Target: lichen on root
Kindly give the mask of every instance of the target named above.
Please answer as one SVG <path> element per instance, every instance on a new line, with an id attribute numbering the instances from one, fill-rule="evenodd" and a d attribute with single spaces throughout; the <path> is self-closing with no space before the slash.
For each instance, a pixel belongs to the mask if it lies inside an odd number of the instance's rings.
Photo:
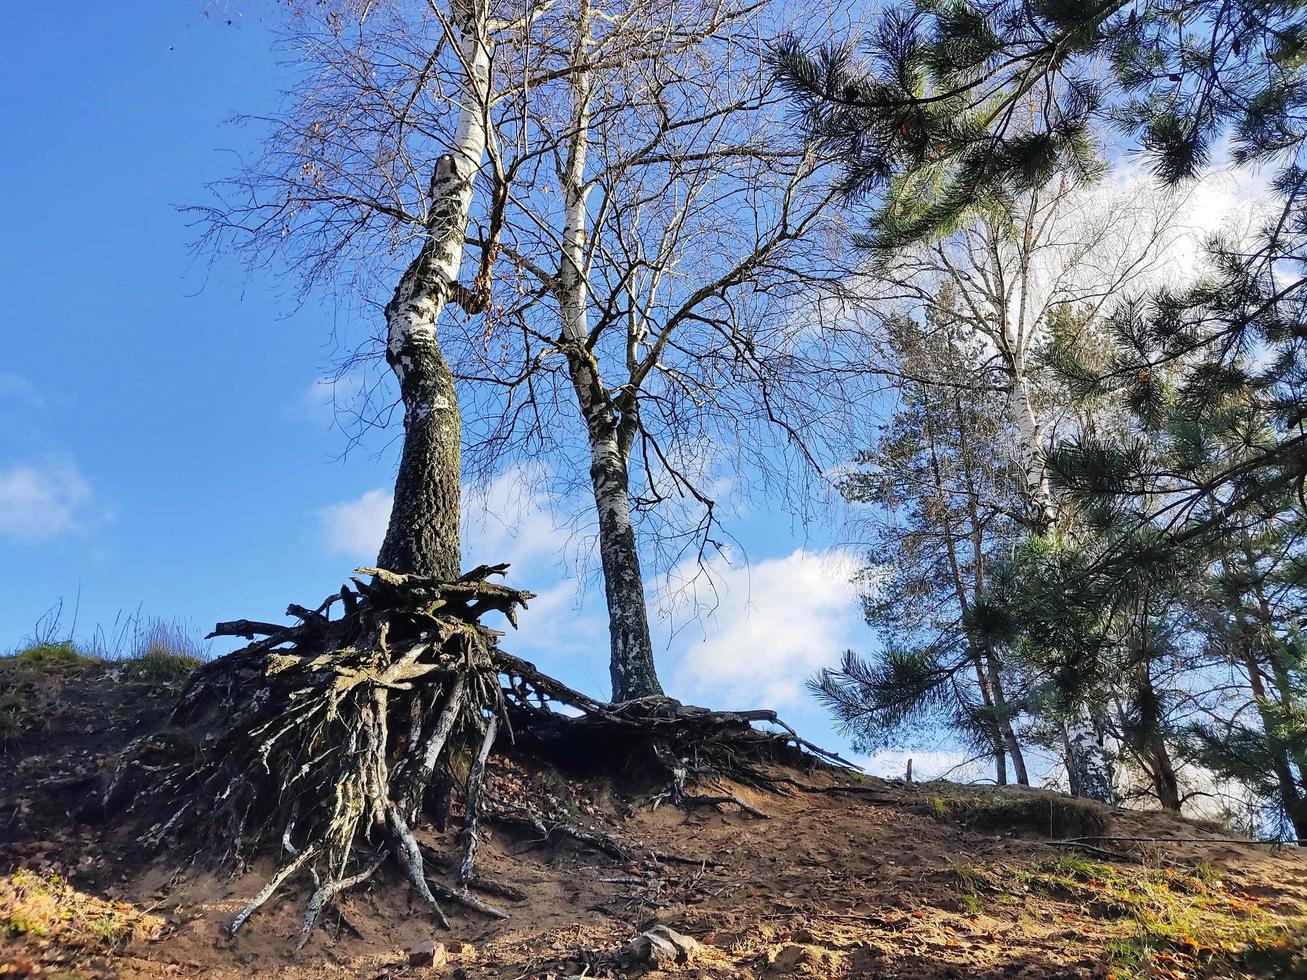
<path id="1" fill-rule="evenodd" d="M 607 705 L 573 690 L 497 647 L 502 633 L 479 622 L 486 613 L 498 612 L 513 625 L 532 594 L 490 581 L 508 566 L 479 566 L 451 582 L 366 567 L 314 610 L 293 604 L 287 611 L 299 621 L 290 626 L 242 620 L 219 624 L 212 635 L 244 637 L 254 642 L 197 670 L 180 696 L 172 721 L 193 733 L 195 750 L 159 762 L 157 753 L 129 750 L 109 792 L 111 808 L 126 807 L 151 825 L 141 839 L 150 845 L 187 840 L 209 858 L 241 865 L 258 854 L 277 854 L 280 865 L 229 926 L 234 934 L 285 884 L 300 874 L 314 883 L 298 944 L 304 946 L 321 916 L 346 891 L 373 877 L 389 860 L 398 864 L 439 923 L 447 925 L 441 902 L 453 902 L 482 914 L 504 918 L 505 912 L 474 897 L 476 848 L 482 820 L 545 826 L 599 852 L 626 854 L 627 844 L 487 797 L 486 761 L 498 741 L 504 738 L 600 766 L 641 769 L 667 787 L 654 798 L 684 805 L 733 803 L 762 816 L 733 794 L 698 797 L 685 788 L 701 778 L 731 779 L 763 788 L 782 789 L 786 780 L 770 776 L 767 764 L 843 763 L 781 726 L 772 712 L 713 712 L 660 697 Z M 437 788 L 459 784 L 462 804 L 461 857 L 453 886 L 428 876 L 426 849 L 413 834 L 426 809 L 442 805 Z M 756 721 L 775 722 L 782 731 L 759 730 Z"/>

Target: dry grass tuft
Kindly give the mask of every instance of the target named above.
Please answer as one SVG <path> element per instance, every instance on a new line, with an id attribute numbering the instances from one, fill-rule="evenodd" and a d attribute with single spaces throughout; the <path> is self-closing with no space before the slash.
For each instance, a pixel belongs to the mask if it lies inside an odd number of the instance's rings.
<path id="1" fill-rule="evenodd" d="M 134 647 L 129 655 L 117 661 L 127 679 L 155 683 L 179 685 L 207 659 L 203 646 L 184 622 L 154 619 L 145 623 L 135 639 Z"/>
<path id="2" fill-rule="evenodd" d="M 1108 812 L 1100 805 L 1054 792 L 1018 787 L 1004 787 L 987 790 L 967 790 L 962 788 L 934 791 L 926 799 L 927 810 L 938 819 L 951 821 L 971 829 L 990 831 L 1011 830 L 1027 830 L 1058 838 L 1102 835 L 1108 827 Z"/>

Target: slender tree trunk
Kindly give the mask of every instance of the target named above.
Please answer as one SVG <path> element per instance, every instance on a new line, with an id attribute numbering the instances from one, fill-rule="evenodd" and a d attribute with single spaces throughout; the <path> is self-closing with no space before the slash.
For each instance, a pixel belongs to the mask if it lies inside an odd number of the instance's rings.
<path id="1" fill-rule="evenodd" d="M 631 518 L 625 460 L 615 440 L 610 444 L 595 442 L 591 475 L 599 518 L 600 548 L 610 626 L 610 672 L 614 702 L 664 694 L 655 670 L 649 631 L 641 565 Z"/>
<path id="2" fill-rule="evenodd" d="M 1307 802 L 1295 778 L 1289 751 L 1283 740 L 1275 734 L 1280 725 L 1269 710 L 1268 694 L 1261 673 L 1261 669 L 1247 633 L 1241 639 L 1245 664 L 1254 698 L 1267 739 L 1281 804 L 1299 839 L 1307 839 Z"/>
<path id="3" fill-rule="evenodd" d="M 1140 714 L 1140 732 L 1142 736 L 1142 752 L 1157 798 L 1164 809 L 1179 813 L 1181 806 L 1181 795 L 1177 777 L 1162 730 L 1161 703 L 1152 680 L 1151 671 L 1148 592 L 1140 596 L 1139 629 L 1140 644 L 1136 666 L 1137 702 Z"/>
<path id="4" fill-rule="evenodd" d="M 1156 795 L 1161 806 L 1166 810 L 1178 813 L 1181 809 L 1182 799 L 1177 775 L 1165 740 L 1158 731 L 1146 721 L 1141 756 L 1145 764 Z"/>
<path id="5" fill-rule="evenodd" d="M 1022 753 L 1016 730 L 1012 726 L 1012 712 L 1009 707 L 1008 696 L 1002 687 L 1002 672 L 996 650 L 989 646 L 983 653 L 984 675 L 989 680 L 989 690 L 1001 739 L 1019 784 L 1029 788 L 1030 776 L 1026 774 L 1026 757 Z M 978 602 L 985 595 L 984 523 L 980 518 L 979 500 L 971 470 L 971 453 L 967 446 L 966 426 L 959 428 L 959 442 L 967 479 L 967 518 L 970 528 L 972 572 L 972 594 Z M 968 608 L 966 592 L 954 560 L 954 583 L 958 593 L 958 601 L 964 614 Z M 959 419 L 963 418 L 961 397 L 954 393 L 953 400 L 954 411 Z"/>
<path id="6" fill-rule="evenodd" d="M 1013 368 L 1012 388 L 1009 397 L 1009 411 L 1019 436 L 1017 452 L 1024 482 L 1023 489 L 1032 518 L 1031 522 L 1039 532 L 1046 531 L 1056 523 L 1057 511 L 1044 459 L 1043 434 L 1032 407 L 1028 388 L 1022 372 Z"/>
<path id="7" fill-rule="evenodd" d="M 1147 749 L 1151 764 L 1151 771 L 1155 792 L 1163 808 L 1176 813 L 1180 813 L 1182 801 L 1178 780 L 1169 752 L 1164 740 L 1159 737 L 1151 737 Z"/>
<path id="8" fill-rule="evenodd" d="M 1007 710 L 1007 701 L 998 666 L 993 655 L 986 655 L 985 662 L 995 706 L 999 713 L 999 723 L 1003 741 L 1012 763 L 1017 782 L 1024 786 L 1029 786 L 1029 779 L 1023 753 Z"/>
<path id="9" fill-rule="evenodd" d="M 996 783 L 1001 786 L 1008 783 L 1005 747 L 995 703 L 981 654 L 973 652 L 971 657 L 984 704 L 991 718 L 991 729 L 989 734 L 996 771 Z"/>
<path id="10" fill-rule="evenodd" d="M 1024 490 L 1029 504 L 1032 524 L 1041 532 L 1054 528 L 1057 518 L 1057 509 L 1045 463 L 1042 430 L 1034 414 L 1023 366 L 1012 362 L 1009 366 L 1012 386 L 1009 403 L 1012 419 L 1021 441 L 1017 448 L 1025 480 Z M 1113 767 L 1096 725 L 1092 710 L 1081 705 L 1064 725 L 1064 747 L 1067 753 L 1066 764 L 1072 795 L 1110 804 L 1115 802 Z"/>
<path id="11" fill-rule="evenodd" d="M 478 4 L 453 4 L 465 72 L 453 152 L 440 156 L 431 182 L 426 241 L 401 278 L 385 311 L 387 323 L 387 361 L 398 379 L 404 407 L 405 435 L 390 520 L 377 562 L 384 569 L 450 578 L 459 575 L 460 459 L 461 421 L 452 375 L 442 353 L 436 327 L 445 307 L 460 287 L 457 283 L 472 198 L 472 181 L 485 153 L 484 111 L 489 99 L 490 50 Z"/>
<path id="12" fill-rule="evenodd" d="M 987 678 L 989 695 L 995 715 L 1001 748 L 1010 757 L 1018 784 L 1029 785 L 1023 754 L 1012 724 L 1008 703 L 1002 682 L 998 656 L 991 646 L 980 655 L 979 663 L 983 664 L 982 687 Z M 976 485 L 971 466 L 971 453 L 968 447 L 966 425 L 959 428 L 959 444 L 968 486 L 967 509 L 973 566 L 972 577 L 972 592 L 977 603 L 983 598 L 987 585 L 983 522 L 980 516 Z M 960 607 L 965 615 L 969 608 L 966 591 L 962 584 L 959 564 L 955 557 L 951 534 L 946 527 L 953 578 Z M 953 399 L 955 416 L 960 420 L 964 417 L 960 396 L 955 392 Z M 932 432 L 932 462 L 938 483 L 938 465 L 933 448 Z"/>
<path id="13" fill-rule="evenodd" d="M 1299 778 L 1307 779 L 1307 772 L 1301 759 L 1295 760 L 1290 748 L 1278 734 L 1280 726 L 1272 711 L 1255 640 L 1255 626 L 1250 620 L 1243 604 L 1243 596 L 1232 591 L 1227 593 L 1226 599 L 1238 631 L 1238 643 L 1268 746 L 1272 769 L 1275 773 L 1280 803 L 1298 838 L 1307 840 L 1307 799 Z M 1271 613 L 1258 584 L 1255 591 L 1258 602 L 1258 613 L 1264 625 L 1270 623 Z M 1281 703 L 1289 694 L 1281 680 L 1282 670 L 1273 662 L 1271 668 L 1276 677 Z M 1253 567 L 1255 559 L 1245 536 L 1240 544 L 1246 561 Z M 1222 563 L 1223 569 L 1229 574 L 1233 559 L 1227 554 Z M 1298 761 L 1299 777 L 1295 777 L 1293 761 Z"/>
<path id="14" fill-rule="evenodd" d="M 1284 708 L 1291 709 L 1301 700 L 1296 694 L 1288 668 L 1278 649 L 1273 647 L 1266 652 L 1278 697 Z M 1259 576 L 1253 576 L 1253 595 L 1256 599 L 1258 618 L 1263 628 L 1273 635 L 1275 616 Z M 1290 755 L 1298 770 L 1300 783 L 1307 782 L 1307 753 L 1300 748 L 1291 750 Z M 1241 547 L 1249 568 L 1256 569 L 1256 560 L 1245 529 L 1241 534 Z"/>
<path id="15" fill-rule="evenodd" d="M 953 525 L 946 507 L 942 516 L 944 540 L 955 595 L 964 623 L 971 608 L 968 590 L 979 600 L 983 596 L 985 588 L 985 571 L 981 524 L 977 511 L 977 497 L 969 463 L 965 423 L 959 427 L 959 450 L 967 483 L 971 488 L 967 498 L 967 516 L 970 526 L 964 535 L 971 542 L 973 563 L 969 586 L 963 579 L 963 565 L 959 558 Z M 983 652 L 968 638 L 979 690 L 992 722 L 991 738 L 997 783 L 1005 786 L 1007 782 L 1007 764 L 1003 726 L 1007 721 L 1005 713 L 1001 712 L 998 696 L 991 683 L 995 678 L 992 652 Z M 934 430 L 930 420 L 930 405 L 927 399 L 925 429 L 929 445 L 931 470 L 935 486 L 942 491 L 945 484 L 936 446 Z M 952 407 L 960 423 L 963 417 L 960 401 L 955 394 Z"/>
<path id="16" fill-rule="evenodd" d="M 632 522 L 629 494 L 629 439 L 624 438 L 616 409 L 603 386 L 593 354 L 588 347 L 588 266 L 586 250 L 588 220 L 586 162 L 590 133 L 591 72 L 583 69 L 575 71 L 572 84 L 573 106 L 568 155 L 562 177 L 565 210 L 561 261 L 556 288 L 562 314 L 562 334 L 572 382 L 586 426 L 591 452 L 591 481 L 598 519 L 598 538 L 610 626 L 610 669 L 613 702 L 663 694 L 654 666 L 641 565 Z M 578 9 L 578 37 L 573 53 L 573 65 L 585 65 L 591 44 L 590 4 L 583 0 Z"/>
<path id="17" fill-rule="evenodd" d="M 1272 655 L 1272 667 L 1278 698 L 1283 708 L 1289 711 L 1300 705 L 1301 700 L 1294 691 L 1293 682 L 1281 658 L 1277 655 Z M 1300 785 L 1307 785 L 1307 752 L 1302 749 L 1300 744 L 1291 748 L 1290 754 L 1298 772 Z"/>

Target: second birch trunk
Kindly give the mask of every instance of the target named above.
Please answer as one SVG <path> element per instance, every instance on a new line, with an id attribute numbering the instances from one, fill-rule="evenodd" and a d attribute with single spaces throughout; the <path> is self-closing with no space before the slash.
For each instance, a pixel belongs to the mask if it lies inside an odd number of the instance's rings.
<path id="1" fill-rule="evenodd" d="M 598 536 L 610 628 L 610 670 L 613 702 L 664 695 L 654 667 L 640 560 L 630 511 L 629 484 L 629 439 L 623 439 L 618 414 L 603 387 L 597 364 L 589 347 L 587 235 L 588 220 L 586 162 L 590 132 L 591 72 L 583 68 L 573 74 L 571 134 L 563 181 L 565 215 L 557 291 L 561 311 L 563 340 L 572 382 L 586 426 L 591 453 L 591 483 L 598 520 Z M 574 65 L 585 66 L 591 46 L 589 3 L 582 3 L 578 11 L 578 33 L 573 55 Z"/>

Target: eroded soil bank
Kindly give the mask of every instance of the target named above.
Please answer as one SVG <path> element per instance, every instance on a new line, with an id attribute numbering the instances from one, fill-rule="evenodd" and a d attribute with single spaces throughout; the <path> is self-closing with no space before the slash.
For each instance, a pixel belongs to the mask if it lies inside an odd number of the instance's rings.
<path id="1" fill-rule="evenodd" d="M 630 843 L 640 856 L 624 863 L 570 839 L 540 840 L 519 828 L 490 827 L 478 865 L 511 917 L 502 922 L 450 907 L 451 931 L 438 930 L 397 873 L 378 877 L 342 903 L 302 952 L 293 953 L 309 883 L 290 888 L 258 913 L 234 940 L 224 929 L 270 869 L 259 864 L 240 874 L 179 864 L 174 853 L 149 855 L 93 803 L 118 750 L 162 719 L 175 680 L 109 665 L 78 665 L 7 682 L 26 699 L 7 733 L 0 793 L 0 929 L 0 973 L 22 976 L 219 977 L 410 977 L 511 978 L 664 974 L 705 978 L 797 976 L 829 978 L 1307 976 L 1307 858 L 1300 852 L 1226 840 L 1227 833 L 1158 814 L 1108 813 L 1049 794 L 851 779 L 822 769 L 788 774 L 806 787 L 781 795 L 722 786 L 768 816 L 764 819 L 735 807 L 650 808 L 652 790 L 559 771 L 527 757 L 496 758 L 493 774 L 498 794 Z M 687 962 L 654 967 L 625 962 L 616 954 L 655 920 L 698 942 Z M 421 828 L 422 841 L 454 861 L 457 819 Z M 1076 847 L 1054 841 L 1089 834 L 1114 838 Z M 422 965 L 422 944 L 434 940 L 444 948 Z"/>

